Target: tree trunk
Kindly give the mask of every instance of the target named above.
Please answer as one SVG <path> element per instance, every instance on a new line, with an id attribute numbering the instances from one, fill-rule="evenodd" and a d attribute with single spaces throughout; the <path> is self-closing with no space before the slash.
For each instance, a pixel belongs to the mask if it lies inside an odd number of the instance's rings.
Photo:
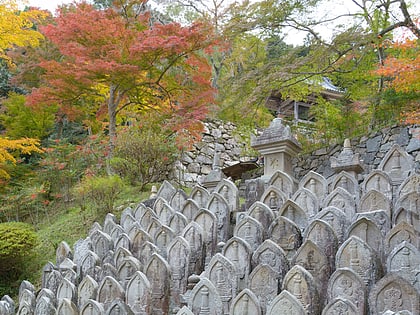
<path id="1" fill-rule="evenodd" d="M 117 134 L 116 127 L 116 123 L 117 109 L 122 97 L 121 93 L 118 91 L 118 87 L 111 83 L 110 90 L 110 95 L 108 101 L 108 114 L 109 124 L 108 128 L 109 134 L 109 145 L 107 159 L 107 174 L 112 176 L 113 172 L 110 163 L 113 156 L 113 152 L 115 148 L 115 142 Z"/>

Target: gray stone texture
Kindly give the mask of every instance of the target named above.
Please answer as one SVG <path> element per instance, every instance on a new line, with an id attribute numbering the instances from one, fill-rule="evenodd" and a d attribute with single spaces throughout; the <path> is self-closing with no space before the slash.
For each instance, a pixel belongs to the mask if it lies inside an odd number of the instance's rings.
<path id="1" fill-rule="evenodd" d="M 21 285 L 17 303 L 5 295 L 0 301 L 0 314 L 73 315 L 105 315 L 109 314 L 164 315 L 303 314 L 307 315 L 352 314 L 365 315 L 420 314 L 420 237 L 420 178 L 417 165 L 420 160 L 420 130 L 416 127 L 393 127 L 371 136 L 358 140 L 347 141 L 344 153 L 341 145 L 321 149 L 309 156 L 293 158 L 293 176 L 275 169 L 271 178 L 248 180 L 242 189 L 230 180 L 221 179 L 210 189 L 194 184 L 189 194 L 175 187 L 173 183 L 165 181 L 160 187 L 155 198 L 123 211 L 120 220 L 112 214 L 107 215 L 102 225 L 95 222 L 86 238 L 77 242 L 72 249 L 64 240 L 57 248 L 56 263 L 48 263 L 42 270 L 41 290 L 25 280 Z M 207 156 L 210 164 L 199 166 L 215 170 L 214 151 L 221 151 L 219 166 L 228 164 L 228 150 L 235 151 L 235 142 L 229 134 L 235 127 L 211 123 L 207 125 L 204 142 L 195 146 L 195 153 L 185 153 L 185 170 L 199 169 L 187 164 L 198 163 L 197 156 Z M 343 170 L 340 165 L 347 161 L 357 162 L 354 156 L 359 156 L 363 171 Z M 331 157 L 335 157 L 335 168 L 329 164 Z"/>

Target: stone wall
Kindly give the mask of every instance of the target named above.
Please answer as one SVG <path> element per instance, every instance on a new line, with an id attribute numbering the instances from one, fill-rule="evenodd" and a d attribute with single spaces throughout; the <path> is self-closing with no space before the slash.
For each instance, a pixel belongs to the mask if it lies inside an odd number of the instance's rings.
<path id="1" fill-rule="evenodd" d="M 420 161 L 420 126 L 393 126 L 395 127 L 386 128 L 371 135 L 362 137 L 359 139 L 352 139 L 351 143 L 354 153 L 359 153 L 364 169 L 361 179 L 367 174 L 378 167 L 386 153 L 394 144 L 398 144 L 408 152 L 414 159 L 417 165 Z M 295 176 L 298 179 L 303 177 L 310 170 L 323 174 L 327 178 L 334 174 L 330 166 L 330 156 L 337 157 L 342 150 L 343 144 L 337 144 L 329 147 L 320 149 L 315 151 L 310 154 L 303 154 L 293 160 Z"/>
<path id="2" fill-rule="evenodd" d="M 187 186 L 191 186 L 201 181 L 202 178 L 210 173 L 212 169 L 213 159 L 216 151 L 220 151 L 220 160 L 222 168 L 232 165 L 241 159 L 245 146 L 244 142 L 241 138 L 241 134 L 236 131 L 236 126 L 232 123 L 213 120 L 204 122 L 205 130 L 202 137 L 202 141 L 194 145 L 192 150 L 183 153 L 181 160 L 176 166 L 175 177 L 182 183 Z"/>

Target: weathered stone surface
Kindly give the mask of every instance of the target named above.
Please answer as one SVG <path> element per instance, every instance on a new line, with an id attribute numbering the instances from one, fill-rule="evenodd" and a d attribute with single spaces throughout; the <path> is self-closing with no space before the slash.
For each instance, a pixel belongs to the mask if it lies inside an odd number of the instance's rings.
<path id="1" fill-rule="evenodd" d="M 213 192 L 215 192 L 221 195 L 227 202 L 229 206 L 229 210 L 232 212 L 237 211 L 239 207 L 239 191 L 235 184 L 231 181 L 227 179 L 222 179 L 217 185 Z M 210 207 L 206 207 L 209 208 L 210 210 Z"/>
<path id="2" fill-rule="evenodd" d="M 103 304 L 105 311 L 109 310 L 113 302 L 117 299 L 124 300 L 125 296 L 124 290 L 117 280 L 109 276 L 108 276 L 103 279 L 98 288 L 97 297 L 96 299 L 98 302 Z"/>
<path id="3" fill-rule="evenodd" d="M 268 229 L 270 225 L 273 221 L 275 217 L 274 212 L 265 204 L 261 202 L 257 201 L 257 202 L 253 203 L 247 212 L 248 216 L 252 217 L 262 224 L 263 232 L 263 237 L 265 240 L 268 236 Z"/>
<path id="4" fill-rule="evenodd" d="M 412 225 L 404 221 L 402 221 L 393 227 L 389 232 L 386 237 L 385 242 L 385 249 L 388 253 L 392 251 L 396 246 L 403 242 L 408 242 L 412 244 L 417 248 L 419 247 L 419 239 L 418 234 Z"/>
<path id="5" fill-rule="evenodd" d="M 357 236 L 350 236 L 340 247 L 336 255 L 336 268 L 350 268 L 363 279 L 364 283 L 369 287 L 379 279 L 382 275 L 382 271 L 381 264 L 374 250 L 365 242 Z"/>
<path id="6" fill-rule="evenodd" d="M 204 268 L 205 247 L 204 244 L 204 231 L 202 227 L 196 222 L 192 221 L 185 227 L 181 234 L 188 243 L 190 250 L 190 259 L 188 264 L 189 268 L 188 274 L 199 274 Z"/>
<path id="7" fill-rule="evenodd" d="M 287 218 L 296 224 L 301 230 L 302 232 L 307 227 L 308 223 L 308 217 L 306 213 L 300 206 L 290 199 L 288 199 L 282 206 L 278 213 L 278 215 Z"/>
<path id="8" fill-rule="evenodd" d="M 341 298 L 337 298 L 326 305 L 322 312 L 322 315 L 332 315 L 341 314 L 352 315 L 356 315 L 360 314 L 355 305 L 350 301 Z"/>
<path id="9" fill-rule="evenodd" d="M 91 299 L 89 299 L 81 308 L 80 315 L 101 315 L 105 314 L 105 311 L 101 303 Z"/>
<path id="10" fill-rule="evenodd" d="M 176 211 L 181 211 L 185 203 L 188 198 L 187 194 L 182 190 L 178 189 L 174 195 L 172 197 L 170 201 L 170 206 Z"/>
<path id="11" fill-rule="evenodd" d="M 134 256 L 140 259 L 142 253 L 141 250 L 145 243 L 147 242 L 151 242 L 152 240 L 151 236 L 145 230 L 141 229 L 137 230 L 133 238 L 131 238 L 132 240 L 132 252 Z"/>
<path id="12" fill-rule="evenodd" d="M 102 259 L 107 255 L 108 251 L 113 250 L 113 242 L 110 236 L 107 234 L 101 231 L 96 230 L 98 231 L 93 232 L 90 236 L 92 242 L 92 246 L 94 250 L 94 251 L 99 258 Z"/>
<path id="13" fill-rule="evenodd" d="M 347 235 L 347 240 L 352 236 L 356 236 L 368 244 L 375 252 L 378 257 L 383 258 L 383 236 L 384 236 L 378 226 L 372 221 L 364 217 L 361 217 L 356 221 L 348 228 Z"/>
<path id="14" fill-rule="evenodd" d="M 274 172 L 269 180 L 268 185 L 271 186 L 278 188 L 279 190 L 283 192 L 286 197 L 289 198 L 292 196 L 296 189 L 296 184 L 292 177 L 288 174 L 279 170 L 275 172 Z"/>
<path id="15" fill-rule="evenodd" d="M 225 245 L 222 251 L 223 255 L 231 261 L 234 265 L 236 270 L 236 274 L 239 282 L 239 289 L 241 290 L 245 288 L 251 268 L 251 261 L 252 249 L 250 245 L 245 241 L 240 238 L 236 237 L 232 237 Z"/>
<path id="16" fill-rule="evenodd" d="M 20 290 L 19 297 L 19 303 L 18 314 L 24 314 L 27 312 L 26 314 L 30 314 L 34 312 L 33 311 L 36 305 L 36 301 L 35 292 L 31 291 L 27 289 L 22 289 L 24 290 Z M 13 305 L 13 309 L 15 308 Z"/>
<path id="17" fill-rule="evenodd" d="M 216 250 L 216 244 L 217 236 L 216 238 L 217 224 L 217 218 L 215 214 L 210 211 L 206 209 L 200 209 L 199 213 L 198 213 L 194 219 L 195 222 L 203 229 L 204 233 L 203 233 L 206 252 L 205 255 L 205 263 L 207 264 L 210 260 Z"/>
<path id="18" fill-rule="evenodd" d="M 223 314 L 228 314 L 231 303 L 233 299 L 236 295 L 238 291 L 238 277 L 234 263 L 224 256 L 218 253 L 211 259 L 211 260 L 205 272 L 205 277 L 209 279 L 215 287 L 218 294 L 222 303 Z"/>
<path id="19" fill-rule="evenodd" d="M 245 216 L 235 227 L 234 232 L 234 236 L 241 238 L 247 242 L 251 247 L 253 251 L 262 243 L 263 239 L 263 228 L 262 224 L 255 219 L 249 216 Z"/>
<path id="20" fill-rule="evenodd" d="M 335 255 L 338 248 L 338 240 L 336 235 L 332 227 L 326 222 L 322 220 L 313 220 L 304 233 L 304 239 L 311 241 L 319 247 L 323 252 L 328 259 L 331 270 L 335 269 Z"/>
<path id="21" fill-rule="evenodd" d="M 371 290 L 369 296 L 369 300 L 370 312 L 373 314 L 379 314 L 384 313 L 387 311 L 397 312 L 406 310 L 412 314 L 419 314 L 420 310 L 419 308 L 420 302 L 419 292 L 408 282 L 402 278 L 392 273 L 389 273 L 378 281 Z"/>
<path id="22" fill-rule="evenodd" d="M 289 263 L 285 253 L 281 247 L 270 239 L 267 239 L 257 248 L 253 254 L 252 259 L 253 264 L 254 268 L 258 265 L 268 265 L 280 275 L 280 279 L 282 280 L 289 269 Z"/>
<path id="23" fill-rule="evenodd" d="M 420 264 L 420 253 L 418 249 L 411 244 L 406 242 L 402 242 L 393 249 L 387 258 L 387 271 L 395 274 L 405 279 L 410 283 L 420 292 L 420 272 L 419 268 Z"/>
<path id="24" fill-rule="evenodd" d="M 413 167 L 413 160 L 411 156 L 409 156 L 407 152 L 402 149 L 399 145 L 395 144 L 386 154 L 379 166 L 378 169 L 383 171 L 387 173 L 390 177 L 392 181 L 399 184 L 408 177 L 409 173 Z"/>
<path id="25" fill-rule="evenodd" d="M 187 200 L 182 210 L 182 214 L 190 221 L 196 216 L 199 210 L 200 206 L 192 199 L 187 199 Z"/>
<path id="26" fill-rule="evenodd" d="M 171 275 L 170 272 L 171 268 L 167 262 L 163 257 L 159 255 L 154 253 L 151 257 L 148 264 L 145 268 L 145 274 L 150 282 L 151 288 L 151 312 L 154 314 L 161 315 L 169 313 L 170 289 L 170 279 Z"/>
<path id="27" fill-rule="evenodd" d="M 162 197 L 165 201 L 170 202 L 171 199 L 176 192 L 176 190 L 172 184 L 168 181 L 165 180 L 160 187 L 157 193 L 157 198 Z"/>
<path id="28" fill-rule="evenodd" d="M 359 200 L 359 186 L 355 176 L 347 172 L 343 171 L 333 176 L 329 179 L 329 191 L 331 192 L 340 187 L 346 191 L 351 195 L 352 195 L 354 199 Z"/>
<path id="29" fill-rule="evenodd" d="M 151 291 L 151 287 L 150 283 L 145 275 L 141 271 L 136 271 L 128 283 L 126 289 L 126 304 L 130 307 L 134 314 L 139 315 L 145 315 L 150 314 Z"/>
<path id="30" fill-rule="evenodd" d="M 62 274 L 58 271 L 56 270 L 52 270 L 48 275 L 46 279 L 46 283 L 44 288 L 51 290 L 55 295 L 57 292 L 57 290 L 63 278 Z"/>
<path id="31" fill-rule="evenodd" d="M 298 265 L 293 266 L 286 275 L 282 286 L 283 290 L 286 290 L 292 294 L 301 304 L 307 313 L 312 314 L 316 314 L 320 311 L 322 303 L 319 297 L 319 293 L 314 279 L 311 274 L 302 267 Z"/>
<path id="32" fill-rule="evenodd" d="M 60 300 L 57 310 L 57 314 L 62 315 L 79 315 L 78 309 L 74 303 L 69 299 L 65 298 L 64 298 Z"/>
<path id="33" fill-rule="evenodd" d="M 382 137 L 381 135 L 368 139 L 366 143 L 367 148 L 367 152 L 373 152 L 378 151 L 381 143 Z"/>
<path id="34" fill-rule="evenodd" d="M 252 291 L 248 289 L 244 289 L 239 293 L 233 301 L 230 310 L 229 315 L 241 315 L 245 314 L 262 315 L 261 308 L 260 304 L 257 297 Z"/>
<path id="35" fill-rule="evenodd" d="M 186 291 L 187 286 L 187 282 L 189 274 L 190 250 L 189 243 L 182 236 L 178 236 L 172 240 L 167 249 L 167 255 L 168 259 L 167 261 L 171 268 L 171 294 L 173 302 L 180 307 L 182 301 L 181 298 L 182 294 Z"/>
<path id="36" fill-rule="evenodd" d="M 329 157 L 334 156 L 342 163 L 346 149 L 338 145 L 317 151 L 317 155 L 295 158 L 294 176 L 299 180 L 298 190 L 291 174 L 275 170 L 271 177 L 246 183 L 260 183 L 260 192 L 241 181 L 238 189 L 233 182 L 221 179 L 213 183 L 212 193 L 200 186 L 195 186 L 189 196 L 165 183 L 160 195 L 123 211 L 120 221 L 112 214 L 107 215 L 102 226 L 98 223 L 93 224 L 88 237 L 74 244 L 74 255 L 67 244 L 61 242 L 56 252 L 57 264 L 49 263 L 43 269 L 42 290 L 37 293 L 31 284 L 23 283 L 20 289 L 17 314 L 81 314 L 85 315 L 130 314 L 196 314 L 205 315 L 224 314 L 303 314 L 307 315 L 336 314 L 419 314 L 420 270 L 419 238 L 420 230 L 420 177 L 414 161 L 420 162 L 420 152 L 414 151 L 407 155 L 407 148 L 414 134 L 406 128 L 391 127 L 381 135 L 377 150 L 371 152 L 373 144 L 351 140 L 352 151 L 364 158 L 365 167 L 362 174 L 352 171 L 335 174 L 329 165 Z M 214 142 L 196 148 L 206 150 L 210 158 L 231 139 L 223 134 L 216 141 L 209 130 L 207 137 Z M 14 315 L 15 303 L 5 295 L 0 301 L 0 314 Z M 227 158 L 229 152 L 219 152 L 220 164 L 202 165 L 221 171 L 222 160 Z M 274 161 L 275 157 L 268 154 L 266 162 Z"/>
<path id="37" fill-rule="evenodd" d="M 365 194 L 363 196 L 360 201 L 357 212 L 361 213 L 364 212 L 370 212 L 380 210 L 384 210 L 389 218 L 391 217 L 391 200 L 388 198 L 381 192 L 375 189 L 371 189 Z"/>
<path id="38" fill-rule="evenodd" d="M 56 250 L 56 261 L 57 265 L 60 265 L 65 258 L 73 259 L 73 254 L 71 249 L 69 245 L 64 241 L 62 241 L 58 246 Z"/>
<path id="39" fill-rule="evenodd" d="M 347 268 L 340 268 L 335 271 L 331 276 L 328 285 L 328 301 L 331 303 L 338 298 L 352 302 L 353 305 L 356 306 L 357 314 L 365 314 L 367 307 L 367 299 L 366 288 L 362 278 L 351 269 Z"/>
<path id="40" fill-rule="evenodd" d="M 54 305 L 56 303 L 50 299 L 44 296 L 45 297 L 41 297 L 37 302 L 35 310 L 34 315 L 55 315 L 56 311 L 56 309 Z"/>
<path id="41" fill-rule="evenodd" d="M 341 187 L 338 187 L 331 192 L 324 200 L 324 208 L 331 206 L 335 207 L 341 210 L 346 216 L 349 221 L 355 213 L 356 206 L 354 198 L 349 192 Z"/>
<path id="42" fill-rule="evenodd" d="M 130 256 L 123 258 L 117 270 L 117 273 L 119 281 L 124 289 L 125 289 L 127 284 L 130 280 L 133 274 L 141 269 L 141 265 L 139 261 L 134 257 Z"/>
<path id="43" fill-rule="evenodd" d="M 259 200 L 264 192 L 264 183 L 262 180 L 258 179 L 250 179 L 245 181 L 246 188 L 245 193 L 246 198 L 245 209 L 250 209 L 250 208 L 253 204 Z"/>
<path id="44" fill-rule="evenodd" d="M 194 313 L 192 313 L 192 312 L 187 306 L 183 306 L 176 314 L 177 315 L 194 315 Z"/>
<path id="45" fill-rule="evenodd" d="M 284 289 L 272 302 L 268 307 L 267 311 L 267 315 L 286 314 L 291 314 L 302 315 L 307 314 L 307 312 L 298 298 L 297 298 L 288 291 Z"/>
<path id="46" fill-rule="evenodd" d="M 175 235 L 180 235 L 183 230 L 188 223 L 189 221 L 186 216 L 185 216 L 180 212 L 176 212 L 170 217 L 169 221 L 168 226 L 173 232 L 174 230 Z"/>
<path id="47" fill-rule="evenodd" d="M 269 186 L 265 191 L 260 200 L 261 202 L 265 204 L 274 212 L 275 216 L 277 216 L 280 209 L 283 205 L 285 201 L 288 198 L 279 189 L 273 186 Z"/>
<path id="48" fill-rule="evenodd" d="M 203 314 L 220 315 L 224 314 L 222 302 L 218 293 L 215 287 L 210 280 L 204 277 L 195 285 L 192 291 L 188 302 L 188 306 L 194 314 Z"/>
<path id="49" fill-rule="evenodd" d="M 301 232 L 298 226 L 294 223 L 288 219 L 284 217 L 279 217 L 270 225 L 269 232 L 269 238 L 281 247 L 284 251 L 290 260 L 300 246 L 302 242 L 302 237 Z"/>
<path id="50" fill-rule="evenodd" d="M 134 314 L 127 304 L 126 306 L 126 304 L 121 300 L 118 300 L 118 299 L 113 301 L 108 310 L 107 312 L 106 310 L 106 315 L 112 315 L 116 314 L 121 315 L 134 315 Z"/>
<path id="51" fill-rule="evenodd" d="M 57 290 L 56 297 L 58 301 L 59 304 L 62 299 L 68 299 L 70 302 L 75 303 L 77 302 L 76 286 L 68 280 L 64 278 L 59 285 Z"/>
<path id="52" fill-rule="evenodd" d="M 227 200 L 221 195 L 215 192 L 210 195 L 206 208 L 208 209 L 216 216 L 217 222 L 216 228 L 217 238 L 217 242 L 226 242 L 230 235 L 230 216 L 231 210 L 230 212 L 230 207 Z"/>
<path id="53" fill-rule="evenodd" d="M 346 216 L 343 211 L 335 207 L 326 207 L 315 216 L 314 219 L 324 221 L 328 223 L 333 229 L 337 236 L 339 243 L 343 242 L 348 225 L 350 221 Z"/>
<path id="54" fill-rule="evenodd" d="M 299 265 L 306 269 L 313 277 L 316 283 L 317 288 L 319 292 L 325 292 L 327 288 L 328 280 L 332 272 L 332 270 L 330 266 L 330 262 L 327 257 L 324 253 L 316 244 L 309 240 L 306 240 L 301 246 L 296 253 L 292 259 L 291 265 Z M 321 301 L 326 297 L 320 296 Z"/>
<path id="55" fill-rule="evenodd" d="M 210 196 L 210 192 L 205 188 L 201 186 L 197 185 L 193 187 L 193 188 L 190 195 L 190 199 L 194 200 L 198 206 L 199 208 L 204 207 L 207 205 L 208 200 Z"/>
<path id="56" fill-rule="evenodd" d="M 91 299 L 95 299 L 97 295 L 97 291 L 99 286 L 98 284 L 91 276 L 87 275 L 80 283 L 77 289 L 78 291 L 77 298 L 78 296 L 78 302 L 77 304 L 80 308 Z"/>
<path id="57" fill-rule="evenodd" d="M 279 291 L 280 283 L 280 274 L 269 266 L 265 264 L 261 264 L 256 266 L 249 276 L 249 284 L 248 286 L 251 290 L 257 297 L 262 309 L 263 313 L 266 313 L 266 309 L 269 304 L 274 300 L 277 295 Z"/>
<path id="58" fill-rule="evenodd" d="M 153 209 L 157 216 L 160 222 L 161 223 L 165 225 L 168 224 L 170 218 L 175 212 L 175 210 L 170 206 L 169 202 L 162 198 L 163 197 L 158 197 L 160 198 L 157 198 Z"/>
<path id="59" fill-rule="evenodd" d="M 369 174 L 368 175 L 364 181 L 361 186 L 362 187 L 362 191 L 366 193 L 367 192 L 373 189 L 377 191 L 382 192 L 387 198 L 391 199 L 392 197 L 392 192 L 391 179 L 388 174 L 382 171 L 378 170 L 374 170 Z"/>
<path id="60" fill-rule="evenodd" d="M 314 193 L 307 189 L 302 187 L 302 188 L 298 189 L 293 196 L 292 199 L 305 213 L 308 218 L 312 218 L 318 213 L 319 207 L 319 202 L 317 198 Z"/>
<path id="61" fill-rule="evenodd" d="M 154 242 L 159 249 L 162 255 L 166 260 L 167 257 L 167 249 L 171 240 L 175 239 L 175 233 L 172 229 L 165 225 L 163 225 L 156 229 L 156 231 L 154 234 Z"/>
<path id="62" fill-rule="evenodd" d="M 322 203 L 324 198 L 328 192 L 327 183 L 326 179 L 320 174 L 313 171 L 309 171 L 301 180 L 299 183 L 299 188 L 305 188 L 312 192 L 318 199 L 319 203 Z"/>

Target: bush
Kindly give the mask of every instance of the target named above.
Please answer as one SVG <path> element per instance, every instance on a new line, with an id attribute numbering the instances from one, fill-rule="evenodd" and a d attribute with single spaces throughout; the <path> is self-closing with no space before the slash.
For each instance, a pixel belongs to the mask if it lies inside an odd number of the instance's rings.
<path id="1" fill-rule="evenodd" d="M 32 259 L 33 255 L 33 250 L 37 243 L 37 236 L 31 226 L 27 224 L 19 222 L 10 222 L 6 223 L 0 223 L 0 292 L 0 297 L 5 294 L 14 295 L 9 291 L 13 291 L 17 289 L 21 280 L 25 277 L 25 269 Z"/>
<path id="2" fill-rule="evenodd" d="M 124 185 L 122 179 L 116 175 L 111 176 L 99 176 L 85 177 L 80 184 L 75 187 L 75 195 L 83 210 L 83 208 L 88 204 L 92 204 L 98 212 L 104 213 L 113 212 L 114 204 L 119 194 L 123 191 Z"/>
<path id="3" fill-rule="evenodd" d="M 111 161 L 111 165 L 114 171 L 134 185 L 139 183 L 141 191 L 147 183 L 160 182 L 167 178 L 173 167 L 173 165 L 179 154 L 174 137 L 167 135 L 161 130 L 147 126 L 140 127 L 134 126 L 120 132 L 116 141 L 113 159 Z"/>

